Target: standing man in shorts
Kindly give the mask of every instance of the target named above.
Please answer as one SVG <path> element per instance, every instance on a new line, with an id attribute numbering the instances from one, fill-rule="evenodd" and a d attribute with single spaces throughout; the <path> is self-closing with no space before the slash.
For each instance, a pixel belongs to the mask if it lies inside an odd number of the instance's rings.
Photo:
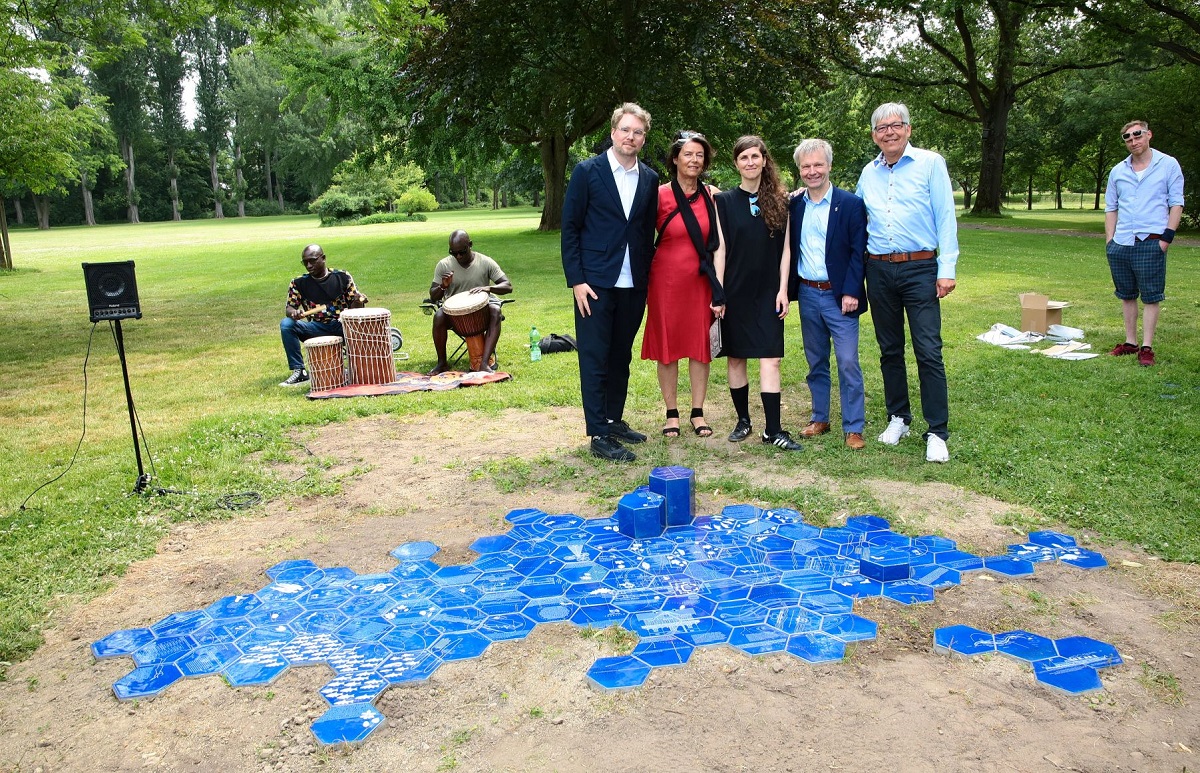
<path id="1" fill-rule="evenodd" d="M 1159 316 L 1160 304 L 1164 297 L 1167 252 L 1180 221 L 1184 203 L 1182 171 L 1177 159 L 1150 148 L 1152 133 L 1146 121 L 1136 120 L 1125 124 L 1121 134 L 1130 155 L 1111 170 L 1107 186 L 1105 223 L 1106 253 L 1117 297 L 1122 301 L 1125 341 L 1109 351 L 1114 356 L 1136 354 L 1139 365 L 1149 367 L 1156 363 L 1152 347 Z M 1138 296 L 1142 300 L 1143 316 L 1141 347 L 1137 346 Z"/>

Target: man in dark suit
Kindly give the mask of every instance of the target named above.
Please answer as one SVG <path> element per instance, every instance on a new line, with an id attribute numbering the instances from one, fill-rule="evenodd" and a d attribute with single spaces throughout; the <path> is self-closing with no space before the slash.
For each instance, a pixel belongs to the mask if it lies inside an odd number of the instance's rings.
<path id="1" fill-rule="evenodd" d="M 864 381 L 858 357 L 859 318 L 867 307 L 864 277 L 867 234 L 866 210 L 862 198 L 831 185 L 829 179 L 833 148 L 823 139 L 807 139 L 796 148 L 793 156 L 806 190 L 790 200 L 792 266 L 789 283 L 789 298 L 799 300 L 803 343 L 809 371 L 806 379 L 812 396 L 812 419 L 800 434 L 809 439 L 830 431 L 831 380 L 829 362 L 831 340 L 837 361 L 844 444 L 852 450 L 864 449 L 865 400 Z"/>
<path id="2" fill-rule="evenodd" d="M 633 461 L 637 457 L 620 442 L 643 443 L 646 436 L 631 429 L 622 418 L 628 389 L 632 345 L 644 315 L 657 205 L 658 175 L 638 159 L 651 123 L 650 114 L 634 103 L 625 103 L 614 111 L 611 121 L 612 147 L 604 153 L 580 163 L 573 170 L 564 200 L 561 239 L 562 260 L 567 283 L 573 290 L 583 410 L 592 454 L 612 461 Z"/>

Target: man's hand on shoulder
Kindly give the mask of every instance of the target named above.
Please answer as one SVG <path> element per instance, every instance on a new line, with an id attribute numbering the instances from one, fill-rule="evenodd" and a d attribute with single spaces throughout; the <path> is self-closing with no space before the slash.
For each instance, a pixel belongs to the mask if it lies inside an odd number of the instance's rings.
<path id="1" fill-rule="evenodd" d="M 593 291 L 587 283 L 580 283 L 572 287 L 576 304 L 581 316 L 586 317 L 591 315 L 589 299 L 597 299 L 598 295 Z"/>

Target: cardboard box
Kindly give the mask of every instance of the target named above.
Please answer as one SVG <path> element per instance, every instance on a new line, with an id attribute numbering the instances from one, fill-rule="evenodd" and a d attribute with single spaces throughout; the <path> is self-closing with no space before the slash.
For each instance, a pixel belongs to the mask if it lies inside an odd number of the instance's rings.
<path id="1" fill-rule="evenodd" d="M 1062 309 L 1069 306 L 1069 302 L 1061 301 L 1052 301 L 1045 295 L 1030 292 L 1019 294 L 1021 309 L 1021 321 L 1020 330 L 1036 332 L 1046 335 L 1049 325 L 1062 325 Z"/>

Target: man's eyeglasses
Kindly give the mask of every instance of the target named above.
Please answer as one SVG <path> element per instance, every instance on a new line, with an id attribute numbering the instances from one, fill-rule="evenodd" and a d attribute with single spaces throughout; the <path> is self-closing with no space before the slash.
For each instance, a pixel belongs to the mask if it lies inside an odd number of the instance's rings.
<path id="1" fill-rule="evenodd" d="M 637 137 L 644 137 L 647 132 L 643 129 L 628 127 L 621 127 L 617 130 L 619 134 L 630 135 Z"/>
<path id="2" fill-rule="evenodd" d="M 1126 132 L 1121 135 L 1123 140 L 1127 141 L 1133 138 L 1139 138 L 1148 132 L 1144 130 L 1139 129 L 1127 132 Z"/>
<path id="3" fill-rule="evenodd" d="M 889 131 L 893 131 L 897 132 L 901 131 L 904 126 L 908 125 L 907 122 L 894 122 L 892 123 L 878 125 L 874 127 L 873 131 L 878 134 L 883 134 Z"/>
<path id="4" fill-rule="evenodd" d="M 749 207 L 752 217 L 759 217 L 761 210 L 757 204 L 758 198 L 756 194 L 749 197 Z"/>

